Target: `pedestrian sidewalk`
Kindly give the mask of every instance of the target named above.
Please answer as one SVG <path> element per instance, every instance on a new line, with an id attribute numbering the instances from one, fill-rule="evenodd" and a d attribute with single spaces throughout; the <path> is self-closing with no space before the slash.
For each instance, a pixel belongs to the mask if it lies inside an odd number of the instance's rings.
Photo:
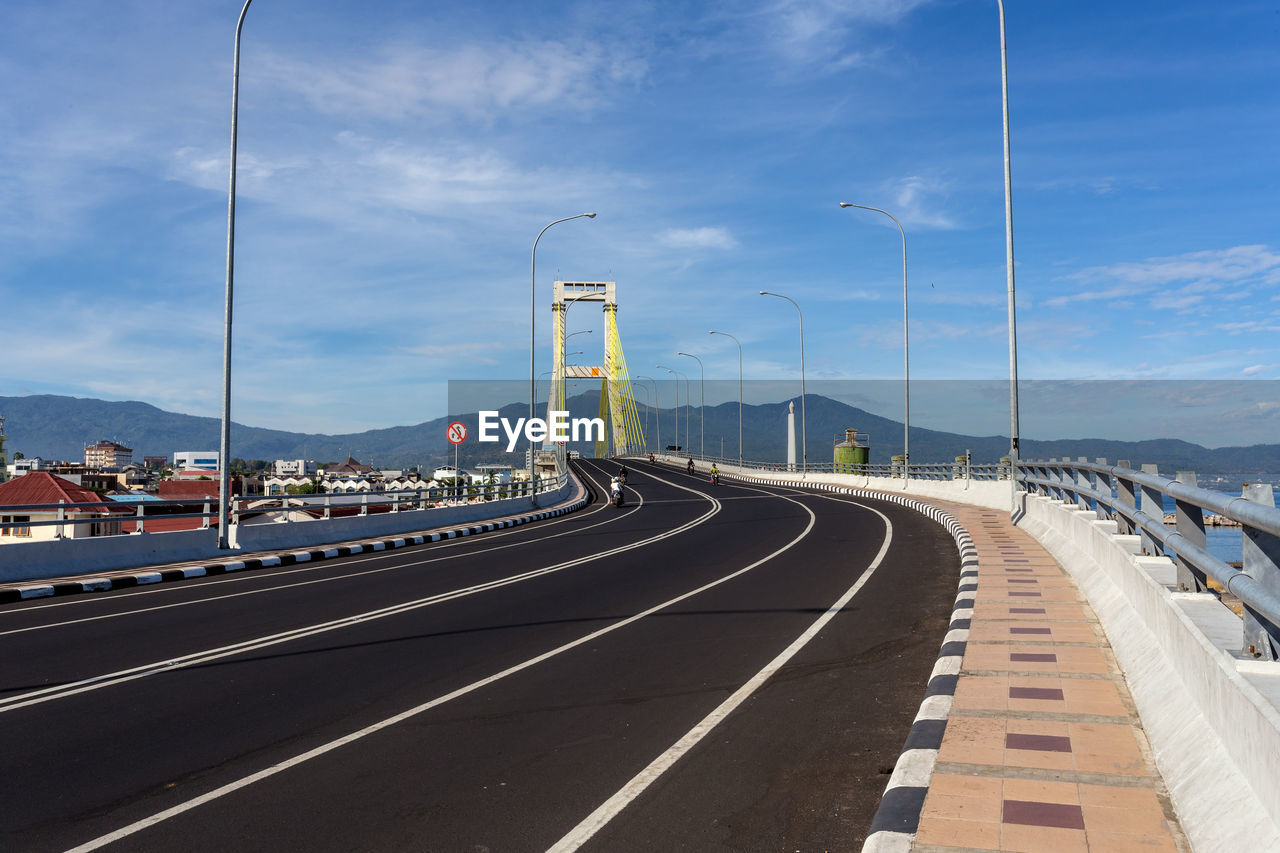
<path id="1" fill-rule="evenodd" d="M 979 554 L 973 614 L 953 701 L 919 821 L 913 850 L 1102 851 L 1189 851 L 1152 756 L 1132 700 L 1098 620 L 1072 580 L 1036 540 L 1012 525 L 1007 512 L 929 499 L 968 529 Z"/>

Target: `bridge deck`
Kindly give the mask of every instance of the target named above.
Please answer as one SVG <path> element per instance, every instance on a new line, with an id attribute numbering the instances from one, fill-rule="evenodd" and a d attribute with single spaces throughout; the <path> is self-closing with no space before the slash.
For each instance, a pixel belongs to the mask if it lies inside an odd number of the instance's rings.
<path id="1" fill-rule="evenodd" d="M 1046 850 L 1188 850 L 1123 677 L 1099 622 L 1073 581 L 1036 540 L 1012 525 L 1006 512 L 942 501 L 929 501 L 949 511 L 970 531 L 980 556 L 973 620 L 952 707 L 916 835 L 915 849 Z"/>

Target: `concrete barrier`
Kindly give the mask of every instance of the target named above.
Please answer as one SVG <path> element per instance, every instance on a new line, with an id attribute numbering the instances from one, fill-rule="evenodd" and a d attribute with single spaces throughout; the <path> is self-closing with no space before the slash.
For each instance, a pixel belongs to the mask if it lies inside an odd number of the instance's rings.
<path id="1" fill-rule="evenodd" d="M 216 528 L 194 530 L 118 535 L 42 541 L 0 546 L 0 582 L 33 580 L 59 576 L 93 573 L 137 566 L 147 566 L 207 559 L 219 554 Z"/>
<path id="2" fill-rule="evenodd" d="M 1046 497 L 1017 494 L 1015 503 L 1009 481 L 909 481 L 904 489 L 903 480 L 810 472 L 804 481 L 942 499 L 1014 512 L 1014 523 L 1040 542 L 1072 577 L 1098 617 L 1124 675 L 1184 832 L 1196 851 L 1280 850 L 1280 663 L 1241 659 L 1242 621 L 1212 594 L 1176 593 L 1176 568 L 1169 558 L 1139 555 L 1139 537 L 1118 535 L 1116 523 L 1099 520 L 1094 512 Z M 774 471 L 721 465 L 724 474 L 788 482 L 800 480 L 799 471 Z M 686 458 L 665 455 L 661 461 L 684 466 Z M 696 469 L 704 473 L 710 466 L 695 462 Z"/>
<path id="3" fill-rule="evenodd" d="M 232 539 L 233 546 L 239 551 L 250 552 L 310 547 L 330 543 L 406 533 L 433 527 L 452 526 L 496 517 L 534 511 L 532 500 L 528 496 L 474 504 L 362 516 L 351 516 L 320 521 L 238 525 Z M 545 507 L 554 505 L 565 499 L 575 486 L 571 479 L 557 491 L 539 495 L 539 505 Z"/>
<path id="4" fill-rule="evenodd" d="M 1098 616 L 1124 674 L 1184 831 L 1196 851 L 1280 850 L 1280 664 L 1238 659 L 1242 638 L 1241 620 L 1213 595 L 1171 592 L 1176 569 L 1170 559 L 1137 555 L 1138 537 L 1118 535 L 1115 523 L 1098 519 L 1095 514 L 1047 497 L 1019 495 L 1022 505 L 1015 522 L 1042 543 L 1077 583 Z"/>
<path id="5" fill-rule="evenodd" d="M 724 474 L 787 482 L 802 481 L 817 484 L 827 484 L 907 495 L 918 498 L 934 498 L 987 507 L 1010 512 L 1013 506 L 1013 494 L 1010 481 L 954 480 L 909 480 L 904 483 L 903 479 L 820 472 L 808 472 L 802 475 L 801 471 L 742 467 L 722 463 L 719 467 Z M 687 466 L 687 457 L 662 454 L 655 456 L 655 460 L 672 465 Z M 695 471 L 706 474 L 709 470 L 710 464 L 695 460 Z"/>
<path id="6" fill-rule="evenodd" d="M 229 537 L 234 547 L 230 552 L 218 549 L 216 528 L 42 541 L 0 546 L 0 582 L 15 582 L 183 562 L 216 560 L 234 554 L 315 546 L 450 526 L 532 511 L 532 500 L 528 496 L 461 506 L 297 522 L 233 525 Z M 550 507 L 565 500 L 578 487 L 572 477 L 558 490 L 538 495 L 539 508 Z"/>

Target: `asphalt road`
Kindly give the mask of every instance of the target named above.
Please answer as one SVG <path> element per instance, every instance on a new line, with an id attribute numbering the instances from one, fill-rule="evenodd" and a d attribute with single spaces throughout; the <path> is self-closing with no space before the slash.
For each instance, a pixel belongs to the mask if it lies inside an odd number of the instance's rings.
<path id="1" fill-rule="evenodd" d="M 669 468 L 635 464 L 623 509 L 599 499 L 577 513 L 536 524 L 423 546 L 94 595 L 0 606 L 0 850 L 230 850 L 857 850 L 914 714 L 946 627 L 960 564 L 949 535 L 924 517 L 891 503 L 782 488 L 710 483 Z M 579 470 L 600 497 L 614 463 L 584 459 Z"/>

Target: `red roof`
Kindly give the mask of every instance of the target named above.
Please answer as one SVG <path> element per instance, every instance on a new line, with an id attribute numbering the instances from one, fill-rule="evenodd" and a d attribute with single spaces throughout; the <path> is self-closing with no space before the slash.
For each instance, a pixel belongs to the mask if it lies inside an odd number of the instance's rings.
<path id="1" fill-rule="evenodd" d="M 94 492 L 65 479 L 46 472 L 32 472 L 0 484 L 0 506 L 38 505 L 56 504 L 60 501 L 71 503 L 110 503 Z"/>
<path id="2" fill-rule="evenodd" d="M 344 462 L 326 469 L 326 475 L 339 474 L 367 474 L 372 473 L 374 469 L 370 466 L 359 462 L 349 456 Z"/>
<path id="3" fill-rule="evenodd" d="M 157 496 L 164 500 L 181 500 L 195 498 L 208 498 L 217 499 L 221 487 L 217 480 L 170 480 L 157 483 Z"/>

